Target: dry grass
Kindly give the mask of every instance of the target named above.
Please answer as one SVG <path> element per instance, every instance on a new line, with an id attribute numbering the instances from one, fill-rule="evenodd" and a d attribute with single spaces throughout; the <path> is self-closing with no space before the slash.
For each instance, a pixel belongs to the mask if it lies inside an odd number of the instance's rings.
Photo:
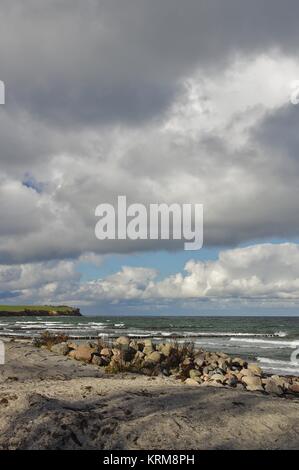
<path id="1" fill-rule="evenodd" d="M 54 334 L 47 331 L 44 331 L 38 338 L 34 338 L 33 344 L 37 347 L 41 347 L 44 346 L 48 349 L 50 350 L 53 345 L 68 341 L 69 339 L 70 338 L 66 335 L 62 334 Z"/>

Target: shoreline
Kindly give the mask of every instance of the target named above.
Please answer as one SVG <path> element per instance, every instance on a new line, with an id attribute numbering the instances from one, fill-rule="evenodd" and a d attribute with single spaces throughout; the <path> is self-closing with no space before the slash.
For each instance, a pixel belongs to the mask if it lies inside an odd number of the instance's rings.
<path id="1" fill-rule="evenodd" d="M 238 388 L 214 387 L 202 387 L 187 385 L 171 377 L 160 376 L 152 377 L 132 373 L 106 374 L 102 368 L 35 347 L 28 340 L 6 342 L 6 363 L 0 367 L 0 449 L 189 449 L 297 449 L 299 445 L 299 398 L 287 395 L 282 397 L 243 390 Z"/>

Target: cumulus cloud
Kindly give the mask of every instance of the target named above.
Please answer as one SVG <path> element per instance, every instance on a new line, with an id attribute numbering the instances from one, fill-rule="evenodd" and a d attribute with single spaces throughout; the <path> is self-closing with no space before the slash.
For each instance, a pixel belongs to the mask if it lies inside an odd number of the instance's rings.
<path id="1" fill-rule="evenodd" d="M 21 265 L 17 267 L 3 266 L 0 271 L 0 292 L 7 292 L 7 299 L 12 295 L 17 295 L 19 300 L 45 300 L 50 303 L 66 303 L 88 305 L 100 305 L 106 303 L 143 301 L 154 305 L 162 301 L 179 301 L 183 302 L 210 301 L 219 305 L 223 301 L 233 302 L 237 300 L 243 302 L 260 300 L 284 302 L 292 301 L 297 305 L 299 301 L 299 245 L 290 243 L 282 244 L 262 244 L 228 250 L 220 252 L 218 260 L 212 261 L 197 261 L 191 260 L 186 263 L 183 273 L 179 272 L 159 280 L 157 270 L 149 268 L 124 266 L 121 270 L 104 278 L 83 282 L 80 278 L 74 262 L 51 262 L 32 265 Z"/>

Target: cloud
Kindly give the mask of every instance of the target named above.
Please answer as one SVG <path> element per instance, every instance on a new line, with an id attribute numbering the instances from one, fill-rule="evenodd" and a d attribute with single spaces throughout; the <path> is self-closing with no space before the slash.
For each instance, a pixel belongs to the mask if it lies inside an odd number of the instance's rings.
<path id="1" fill-rule="evenodd" d="M 185 266 L 185 275 L 178 273 L 148 287 L 144 293 L 145 297 L 179 298 L 238 299 L 294 299 L 299 300 L 299 270 L 298 266 L 299 256 L 299 245 L 286 243 L 284 244 L 262 244 L 220 252 L 219 257 L 216 261 L 198 262 L 190 260 Z"/>
<path id="2" fill-rule="evenodd" d="M 3 24 L 0 33 L 1 68 L 6 86 L 6 105 L 0 109 L 1 166 L 0 183 L 0 264 L 17 266 L 79 259 L 99 263 L 104 254 L 167 249 L 176 251 L 184 244 L 158 241 L 114 241 L 100 242 L 94 237 L 95 218 L 94 209 L 101 202 L 115 202 L 118 195 L 126 194 L 129 202 L 204 203 L 204 246 L 233 246 L 259 238 L 276 237 L 294 238 L 299 235 L 298 210 L 298 188 L 297 129 L 299 108 L 289 103 L 290 83 L 299 76 L 297 15 L 299 6 L 295 1 L 265 3 L 213 0 L 208 2 L 167 0 L 161 2 L 140 0 L 108 1 L 49 0 L 46 6 L 35 0 L 11 2 L 4 0 L 1 6 Z M 138 285 L 128 292 L 142 291 Z"/>
<path id="3" fill-rule="evenodd" d="M 32 265 L 21 265 L 17 267 L 3 266 L 0 271 L 0 292 L 6 292 L 8 301 L 14 295 L 18 295 L 18 301 L 56 303 L 68 303 L 76 305 L 92 305 L 97 306 L 117 303 L 128 304 L 141 303 L 154 307 L 165 302 L 179 302 L 187 307 L 203 301 L 208 302 L 221 309 L 224 305 L 234 305 L 235 301 L 245 305 L 251 302 L 268 303 L 272 305 L 298 305 L 299 299 L 299 245 L 291 243 L 281 244 L 262 244 L 222 251 L 216 261 L 197 261 L 191 260 L 186 263 L 183 273 L 179 272 L 159 280 L 157 270 L 149 268 L 124 266 L 120 271 L 102 278 L 89 281 L 81 281 L 74 262 L 51 262 Z"/>

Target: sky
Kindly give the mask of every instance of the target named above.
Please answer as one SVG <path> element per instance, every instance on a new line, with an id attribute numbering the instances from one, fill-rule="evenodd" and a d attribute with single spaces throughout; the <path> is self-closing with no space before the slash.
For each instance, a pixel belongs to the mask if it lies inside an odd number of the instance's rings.
<path id="1" fill-rule="evenodd" d="M 237 0 L 62 0 L 13 0 L 2 0 L 0 7 L 0 78 L 5 84 L 5 104 L 0 107 L 0 303 L 5 304 L 70 304 L 89 314 L 191 314 L 272 314 L 295 315 L 299 314 L 299 156 L 298 149 L 299 99 L 299 57 L 298 0 L 254 0 L 248 2 Z M 95 208 L 102 203 L 115 204 L 119 195 L 126 195 L 128 203 L 204 204 L 204 242 L 202 250 L 186 251 L 182 240 L 98 240 L 95 236 Z"/>

